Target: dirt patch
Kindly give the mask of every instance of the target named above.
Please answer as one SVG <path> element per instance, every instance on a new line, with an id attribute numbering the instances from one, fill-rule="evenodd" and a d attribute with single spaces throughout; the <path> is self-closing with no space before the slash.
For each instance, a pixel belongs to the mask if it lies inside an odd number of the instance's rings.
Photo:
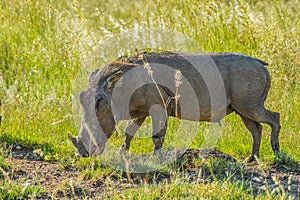
<path id="1" fill-rule="evenodd" d="M 31 150 L 22 148 L 23 149 L 13 149 L 11 156 L 5 160 L 11 164 L 12 172 L 9 176 L 18 183 L 33 186 L 41 185 L 44 189 L 42 195 L 36 197 L 36 199 L 69 198 L 75 199 L 90 198 L 92 199 L 105 197 L 109 197 L 109 191 L 106 187 L 113 187 L 121 192 L 125 188 L 131 188 L 143 184 L 147 178 L 147 184 L 154 182 L 170 181 L 171 174 L 158 172 L 147 174 L 130 174 L 130 180 L 128 180 L 128 174 L 124 173 L 121 177 L 108 176 L 96 181 L 83 179 L 81 170 L 62 167 L 59 163 L 53 162 L 44 162 L 39 155 L 35 153 Z M 235 169 L 229 169 L 228 164 L 236 163 L 236 166 L 242 166 L 236 160 L 229 155 L 218 150 L 212 149 L 199 150 L 195 149 L 186 149 L 183 153 L 181 149 L 170 153 L 180 154 L 178 163 L 181 165 L 180 170 L 186 174 L 192 182 L 200 182 L 205 183 L 213 181 L 217 176 L 218 180 L 222 180 L 222 176 L 227 177 L 229 173 L 236 181 L 247 182 L 254 188 L 254 195 L 261 191 L 267 191 L 271 193 L 284 193 L 288 196 L 296 197 L 296 199 L 300 198 L 299 192 L 300 190 L 300 171 L 289 172 L 283 169 L 275 167 L 268 171 L 261 171 L 257 165 L 245 167 L 242 171 Z M 211 175 L 209 171 L 205 171 L 205 160 L 211 158 L 220 158 L 225 167 L 219 166 L 215 166 L 219 171 L 215 172 L 215 177 Z"/>

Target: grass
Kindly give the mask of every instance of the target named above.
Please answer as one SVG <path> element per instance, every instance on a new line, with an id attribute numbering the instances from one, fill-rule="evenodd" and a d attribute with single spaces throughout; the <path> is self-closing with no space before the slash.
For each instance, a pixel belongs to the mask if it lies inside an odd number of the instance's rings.
<path id="1" fill-rule="evenodd" d="M 168 185 L 162 184 L 152 186 L 150 185 L 136 189 L 129 190 L 121 194 L 114 196 L 113 199 L 177 199 L 181 198 L 188 199 L 197 199 L 200 197 L 204 199 L 252 199 L 252 196 L 239 190 L 236 186 L 226 182 L 215 182 L 209 185 L 199 184 L 191 184 L 182 182 L 184 183 Z M 222 197 L 218 194 L 213 191 L 217 190 L 222 193 Z M 144 196 L 145 192 L 147 194 L 151 193 L 151 196 Z"/>
<path id="2" fill-rule="evenodd" d="M 128 30 L 135 30 L 139 28 L 152 28 L 174 30 L 192 39 L 199 47 L 191 46 L 181 51 L 227 51 L 244 53 L 264 60 L 269 63 L 268 69 L 273 80 L 266 104 L 269 109 L 280 112 L 282 128 L 280 138 L 281 149 L 285 152 L 284 157 L 279 164 L 293 168 L 300 160 L 300 74 L 299 70 L 300 62 L 300 14 L 297 9 L 300 5 L 299 1 L 248 1 L 244 0 L 216 1 L 171 0 L 167 1 L 149 0 L 146 5 L 141 1 L 71 1 L 49 1 L 45 0 L 31 1 L 27 0 L 19 1 L 14 0 L 8 1 L 0 0 L 0 90 L 2 122 L 0 128 L 0 141 L 10 146 L 20 145 L 40 150 L 45 160 L 57 160 L 63 165 L 79 166 L 87 160 L 74 158 L 74 149 L 67 137 L 68 132 L 75 135 L 78 130 L 77 123 L 73 121 L 72 98 L 73 90 L 81 90 L 73 87 L 73 81 L 77 76 L 84 62 L 98 45 L 100 41 L 111 39 L 117 41 L 116 36 Z M 126 190 L 115 198 L 140 198 L 151 191 L 153 198 L 193 198 L 204 195 L 203 198 L 219 198 L 217 194 L 224 193 L 224 198 L 233 193 L 236 198 L 252 199 L 251 194 L 245 194 L 232 183 L 218 181 L 211 184 L 173 184 L 148 186 Z M 215 147 L 241 160 L 245 159 L 251 153 L 251 137 L 238 116 L 232 114 L 223 123 L 222 134 Z M 271 166 L 274 159 L 270 143 L 270 129 L 265 125 L 260 153 L 261 162 Z M 154 147 L 150 138 L 137 138 L 132 141 L 132 152 L 151 152 Z M 191 147 L 200 147 L 208 127 L 206 123 L 197 125 L 199 132 L 192 142 Z M 105 49 L 106 57 L 102 59 L 108 62 L 120 53 L 113 47 Z M 114 144 L 119 145 L 123 139 L 122 133 L 115 133 L 111 139 Z M 178 127 L 178 122 L 170 120 L 169 139 Z M 151 131 L 150 119 L 138 134 L 145 135 Z M 96 173 L 109 173 L 110 170 L 101 165 L 97 169 L 91 168 Z M 93 177 L 89 172 L 85 171 L 83 177 Z M 88 66 L 88 74 L 90 70 L 102 66 Z M 0 156 L 0 168 L 6 165 Z M 122 47 L 125 52 L 135 50 Z M 211 189 L 212 193 L 203 193 Z M 2 188 L 6 183 L 0 182 Z M 0 193 L 6 194 L 1 188 Z M 17 185 L 15 191 L 19 191 Z"/>
<path id="3" fill-rule="evenodd" d="M 1 143 L 0 150 L 1 150 L 0 157 L 0 199 L 26 199 L 33 198 L 43 192 L 42 186 L 33 186 L 25 180 L 17 181 L 15 180 L 10 176 L 14 173 L 11 169 L 11 164 L 7 163 L 5 160 L 6 156 L 7 157 L 10 150 L 5 143 Z"/>
<path id="4" fill-rule="evenodd" d="M 0 180 L 0 198 L 3 199 L 10 199 L 8 200 L 15 199 L 32 199 L 43 192 L 42 188 L 38 186 L 27 186 L 25 182 L 21 185 L 20 183 L 8 183 L 5 181 Z"/>

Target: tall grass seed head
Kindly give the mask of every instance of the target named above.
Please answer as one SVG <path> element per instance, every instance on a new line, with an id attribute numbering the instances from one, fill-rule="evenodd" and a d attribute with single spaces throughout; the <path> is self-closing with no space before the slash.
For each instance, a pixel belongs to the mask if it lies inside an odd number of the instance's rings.
<path id="1" fill-rule="evenodd" d="M 182 74 L 180 70 L 176 70 L 175 75 L 175 85 L 177 89 L 181 83 L 182 85 L 182 80 L 181 82 L 182 78 Z"/>

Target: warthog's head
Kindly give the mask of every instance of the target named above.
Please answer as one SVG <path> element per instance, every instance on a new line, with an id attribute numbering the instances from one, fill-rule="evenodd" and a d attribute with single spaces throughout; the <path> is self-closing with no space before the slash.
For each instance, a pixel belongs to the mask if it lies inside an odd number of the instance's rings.
<path id="1" fill-rule="evenodd" d="M 102 72 L 97 70 L 91 76 L 89 81 L 89 85 L 88 89 L 80 93 L 80 102 L 83 109 L 83 113 L 80 131 L 78 136 L 74 137 L 69 134 L 68 136 L 72 141 L 73 145 L 77 148 L 77 154 L 84 157 L 94 155 L 98 155 L 102 153 L 105 147 L 105 145 L 108 139 L 112 134 L 114 132 L 116 123 L 114 117 L 112 113 L 111 104 L 111 98 L 112 88 L 111 88 L 120 77 L 120 73 L 114 76 L 104 76 Z"/>

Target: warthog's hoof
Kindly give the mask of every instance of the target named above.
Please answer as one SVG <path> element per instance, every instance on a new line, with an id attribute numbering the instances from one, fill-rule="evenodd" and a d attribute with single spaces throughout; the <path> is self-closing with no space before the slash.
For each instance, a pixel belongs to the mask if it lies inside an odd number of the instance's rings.
<path id="1" fill-rule="evenodd" d="M 257 156 L 254 156 L 252 155 L 246 159 L 243 163 L 246 164 L 252 164 L 250 165 L 255 164 L 259 164 L 259 161 Z"/>
<path id="2" fill-rule="evenodd" d="M 162 150 L 160 149 L 155 149 L 153 153 L 154 156 L 161 156 L 162 154 Z"/>
<path id="3" fill-rule="evenodd" d="M 280 157 L 281 159 L 283 155 L 284 157 L 284 153 L 282 153 L 282 152 L 278 150 L 279 151 L 275 151 L 275 157 L 280 159 Z"/>
<path id="4" fill-rule="evenodd" d="M 119 147 L 118 153 L 119 155 L 123 155 L 128 154 L 128 152 L 129 150 L 125 148 L 121 147 L 120 149 Z"/>

